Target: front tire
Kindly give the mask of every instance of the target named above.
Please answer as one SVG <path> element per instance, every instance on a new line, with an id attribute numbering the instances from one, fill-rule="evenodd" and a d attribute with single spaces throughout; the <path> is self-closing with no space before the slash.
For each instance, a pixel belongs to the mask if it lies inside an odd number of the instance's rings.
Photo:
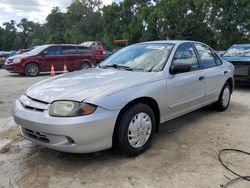
<path id="1" fill-rule="evenodd" d="M 33 63 L 28 63 L 30 64 L 26 65 L 25 70 L 25 75 L 30 77 L 34 77 L 39 75 L 40 72 L 40 68 L 37 64 Z"/>
<path id="2" fill-rule="evenodd" d="M 121 154 L 131 156 L 137 155 L 145 151 L 150 145 L 155 129 L 156 124 L 154 112 L 153 111 L 148 105 L 144 104 L 136 104 L 125 112 L 122 116 L 121 120 L 118 124 L 118 129 L 116 137 L 118 149 L 120 150 Z"/>
<path id="3" fill-rule="evenodd" d="M 214 106 L 216 110 L 220 111 L 224 111 L 227 110 L 228 107 L 230 103 L 231 97 L 231 88 L 229 84 L 230 83 L 226 83 L 223 87 L 218 100 L 217 102 L 212 105 Z"/>

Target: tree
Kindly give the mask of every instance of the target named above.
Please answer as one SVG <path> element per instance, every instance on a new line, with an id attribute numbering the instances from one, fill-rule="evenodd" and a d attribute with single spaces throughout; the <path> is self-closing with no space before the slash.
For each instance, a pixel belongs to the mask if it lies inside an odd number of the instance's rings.
<path id="1" fill-rule="evenodd" d="M 103 40 L 106 45 L 108 48 L 112 48 L 113 46 L 113 42 L 115 39 L 119 39 L 122 38 L 123 33 L 121 20 L 120 15 L 121 8 L 118 4 L 114 3 L 111 4 L 113 5 L 105 6 L 103 8 L 102 24 L 103 30 Z"/>
<path id="2" fill-rule="evenodd" d="M 1 40 L 3 43 L 3 49 L 6 50 L 12 50 L 16 48 L 13 48 L 13 45 L 17 34 L 16 23 L 14 20 L 9 21 L 11 22 L 7 22 L 3 23 L 4 28 L 5 30 L 2 36 L 1 35 Z"/>
<path id="3" fill-rule="evenodd" d="M 64 37 L 65 27 L 65 14 L 60 11 L 59 7 L 55 7 L 52 11 L 47 17 L 46 19 L 47 23 L 45 25 L 45 33 L 46 43 L 58 43 L 58 44 L 66 42 L 65 41 Z"/>
<path id="4" fill-rule="evenodd" d="M 44 41 L 42 39 L 38 38 L 33 38 L 31 44 L 32 47 L 37 46 L 44 44 Z"/>
<path id="5" fill-rule="evenodd" d="M 83 42 L 87 40 L 94 40 L 99 39 L 97 40 L 101 40 L 100 33 L 102 33 L 101 26 L 101 11 L 100 13 L 101 1 L 99 0 L 75 0 L 68 8 L 68 10 L 66 14 L 66 30 L 64 36 L 66 40 L 66 42 L 79 43 Z"/>
<path id="6" fill-rule="evenodd" d="M 224 49 L 231 45 L 235 43 L 241 43 L 250 42 L 250 19 L 249 15 L 250 9 L 250 1 L 246 0 L 222 0 L 218 1 L 214 0 L 210 0 L 210 13 L 208 18 L 209 20 L 209 24 L 214 32 L 218 47 Z"/>
<path id="7" fill-rule="evenodd" d="M 250 0 L 244 0 L 180 0 L 124 0 L 119 3 L 113 3 L 107 6 L 102 6 L 101 0 L 74 0 L 68 8 L 66 13 L 61 12 L 59 8 L 55 7 L 47 17 L 45 24 L 41 24 L 35 23 L 26 19 L 22 19 L 19 24 L 12 20 L 3 24 L 0 28 L 0 46 L 1 50 L 9 50 L 21 48 L 25 48 L 46 43 L 80 43 L 89 40 L 99 40 L 104 42 L 107 48 L 112 48 L 114 40 L 119 39 L 127 39 L 130 45 L 137 42 L 152 40 L 181 39 L 196 40 L 204 42 L 217 49 L 224 49 L 235 43 L 243 43 L 250 42 L 250 19 L 249 15 L 250 9 Z"/>
<path id="8" fill-rule="evenodd" d="M 163 0 L 158 4 L 159 16 L 159 26 L 158 30 L 162 30 L 161 37 L 169 39 L 179 39 L 196 40 L 206 42 L 210 41 L 211 32 L 208 26 L 205 21 L 206 14 L 203 13 L 207 11 L 202 9 L 207 8 L 202 4 L 196 3 L 199 1 L 188 0 L 184 1 L 180 0 Z"/>

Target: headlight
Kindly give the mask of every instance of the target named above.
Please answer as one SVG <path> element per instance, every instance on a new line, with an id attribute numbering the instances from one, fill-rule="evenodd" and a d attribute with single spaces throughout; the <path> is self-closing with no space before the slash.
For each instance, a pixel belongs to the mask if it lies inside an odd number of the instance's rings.
<path id="1" fill-rule="evenodd" d="M 86 103 L 82 103 L 71 101 L 57 101 L 53 103 L 52 104 L 50 108 L 49 113 L 51 116 L 62 117 L 72 117 L 89 115 L 95 112 L 95 111 L 97 107 L 94 105 Z"/>
<path id="2" fill-rule="evenodd" d="M 11 62 L 14 64 L 20 63 L 22 59 L 20 58 L 16 58 Z"/>

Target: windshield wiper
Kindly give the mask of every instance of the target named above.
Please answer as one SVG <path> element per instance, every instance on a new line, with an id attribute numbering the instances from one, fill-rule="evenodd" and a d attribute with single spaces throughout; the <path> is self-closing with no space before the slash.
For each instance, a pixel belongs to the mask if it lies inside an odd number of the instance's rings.
<path id="1" fill-rule="evenodd" d="M 135 71 L 133 70 L 140 71 L 144 71 L 144 69 L 140 68 L 133 67 L 133 68 L 128 66 L 113 64 L 109 65 L 103 65 L 105 66 L 98 65 L 98 67 L 106 69 L 107 68 L 111 68 L 109 67 L 117 69 L 122 69 L 130 71 Z"/>
<path id="2" fill-rule="evenodd" d="M 112 68 L 119 69 L 123 69 L 131 71 L 133 70 L 131 67 L 127 66 L 120 65 L 114 64 L 110 64 L 112 65 L 99 66 L 102 68 Z"/>

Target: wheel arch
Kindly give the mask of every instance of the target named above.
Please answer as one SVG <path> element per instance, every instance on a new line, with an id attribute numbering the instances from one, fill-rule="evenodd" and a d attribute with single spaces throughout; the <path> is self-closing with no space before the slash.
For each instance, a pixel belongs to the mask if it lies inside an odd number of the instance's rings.
<path id="1" fill-rule="evenodd" d="M 232 79 L 231 77 L 227 79 L 226 82 L 227 83 L 230 85 L 231 94 L 233 92 L 234 88 L 234 82 L 233 77 Z"/>
<path id="2" fill-rule="evenodd" d="M 80 63 L 80 65 L 84 64 L 85 63 L 89 64 L 90 68 L 91 67 L 94 65 L 87 59 L 82 59 Z"/>
<path id="3" fill-rule="evenodd" d="M 120 111 L 117 117 L 114 130 L 113 132 L 113 136 L 112 141 L 113 145 L 114 145 L 116 137 L 115 136 L 118 130 L 120 121 L 121 121 L 122 116 L 128 109 L 137 104 L 142 103 L 148 105 L 153 111 L 155 116 L 156 122 L 156 127 L 155 132 L 158 132 L 160 123 L 160 110 L 158 104 L 156 100 L 150 97 L 140 97 L 131 101 L 124 106 Z"/>
<path id="4" fill-rule="evenodd" d="M 39 64 L 35 61 L 27 61 L 29 62 L 25 63 L 24 68 L 30 64 L 36 64 L 39 68 L 41 72 L 41 68 Z"/>

